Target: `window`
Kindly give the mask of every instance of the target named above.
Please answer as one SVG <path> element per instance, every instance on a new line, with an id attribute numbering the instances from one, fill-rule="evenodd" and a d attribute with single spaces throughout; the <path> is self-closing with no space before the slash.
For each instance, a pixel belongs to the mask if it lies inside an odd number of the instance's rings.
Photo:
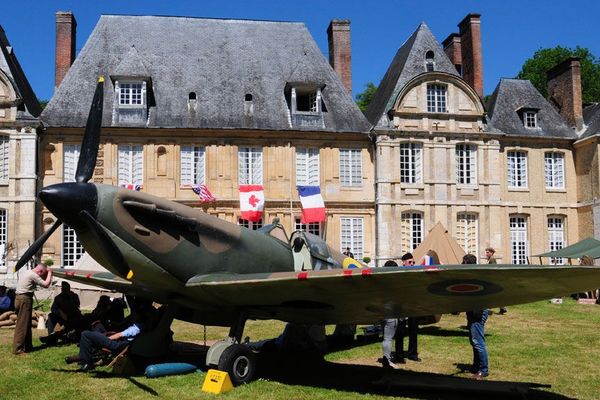
<path id="1" fill-rule="evenodd" d="M 319 186 L 320 182 L 319 177 L 319 150 L 312 148 L 296 148 L 296 185 L 315 186 Z"/>
<path id="2" fill-rule="evenodd" d="M 180 163 L 180 182 L 181 186 L 199 185 L 205 183 L 205 148 L 196 146 L 187 145 L 181 146 Z"/>
<path id="3" fill-rule="evenodd" d="M 6 261 L 7 249 L 6 247 L 8 242 L 7 235 L 7 227 L 8 229 L 7 220 L 8 222 L 7 215 L 7 209 L 0 209 L 0 250 L 1 248 L 0 257 L 0 266 L 6 266 Z"/>
<path id="4" fill-rule="evenodd" d="M 342 186 L 355 186 L 357 187 L 362 186 L 362 166 L 361 151 L 358 149 L 340 149 L 340 181 Z"/>
<path id="5" fill-rule="evenodd" d="M 457 144 L 455 149 L 456 165 L 456 170 L 457 184 L 462 185 L 477 185 L 477 148 L 475 145 L 463 144 Z"/>
<path id="6" fill-rule="evenodd" d="M 425 60 L 426 71 L 429 72 L 435 71 L 434 70 L 435 66 L 434 59 L 434 52 L 430 50 L 426 53 Z"/>
<path id="7" fill-rule="evenodd" d="M 317 236 L 321 236 L 321 223 L 319 222 L 313 222 L 306 224 L 302 224 L 300 218 L 296 218 L 295 221 L 295 230 L 298 231 L 298 230 L 307 232 L 313 234 Z"/>
<path id="8" fill-rule="evenodd" d="M 549 251 L 555 251 L 561 249 L 565 246 L 565 237 L 564 222 L 564 218 L 560 216 L 549 216 L 548 219 L 548 229 Z M 551 264 L 560 265 L 564 264 L 564 258 L 559 258 L 554 257 L 550 259 Z"/>
<path id="9" fill-rule="evenodd" d="M 292 113 L 300 112 L 305 113 L 321 113 L 321 90 L 312 88 L 305 88 L 291 87 L 291 93 Z"/>
<path id="10" fill-rule="evenodd" d="M 83 247 L 80 243 L 77 237 L 75 230 L 63 224 L 62 249 L 62 267 L 70 267 L 74 266 L 77 261 L 83 255 L 84 251 Z"/>
<path id="11" fill-rule="evenodd" d="M 142 145 L 118 145 L 118 185 L 125 185 L 132 184 L 135 185 L 143 185 L 143 149 Z"/>
<path id="12" fill-rule="evenodd" d="M 9 180 L 9 172 L 10 144 L 8 136 L 0 136 L 0 184 L 7 184 Z"/>
<path id="13" fill-rule="evenodd" d="M 447 89 L 446 86 L 438 84 L 427 84 L 427 112 L 446 112 L 446 93 Z"/>
<path id="14" fill-rule="evenodd" d="M 478 216 L 474 213 L 459 213 L 457 216 L 457 240 L 460 246 L 469 254 L 478 255 Z"/>
<path id="15" fill-rule="evenodd" d="M 419 143 L 400 143 L 400 179 L 401 183 L 407 183 L 411 184 L 422 183 L 422 145 Z"/>
<path id="16" fill-rule="evenodd" d="M 340 218 L 341 226 L 341 235 L 340 252 L 345 251 L 346 248 L 350 248 L 356 260 L 362 260 L 364 251 L 363 248 L 363 218 L 350 218 L 344 217 Z"/>
<path id="17" fill-rule="evenodd" d="M 308 85 L 292 86 L 288 83 L 285 89 L 285 96 L 290 112 L 290 122 L 292 127 L 320 128 L 324 128 L 323 112 L 326 111 L 322 97 L 321 88 L 317 85 Z"/>
<path id="18" fill-rule="evenodd" d="M 119 105 L 142 105 L 143 103 L 142 91 L 143 87 L 143 82 L 119 82 Z"/>
<path id="19" fill-rule="evenodd" d="M 263 179 L 262 174 L 262 151 L 260 148 L 248 147 L 243 147 L 238 149 L 239 175 L 239 184 L 262 184 Z"/>
<path id="20" fill-rule="evenodd" d="M 546 152 L 544 156 L 545 166 L 545 185 L 547 189 L 562 189 L 565 187 L 564 182 L 564 154 L 557 152 Z"/>
<path id="21" fill-rule="evenodd" d="M 75 178 L 78 161 L 80 153 L 80 144 L 63 144 L 63 182 L 75 182 Z"/>
<path id="22" fill-rule="evenodd" d="M 403 253 L 410 252 L 412 251 L 420 245 L 423 239 L 423 217 L 421 213 L 417 212 L 406 212 L 401 214 L 401 248 Z"/>
<path id="23" fill-rule="evenodd" d="M 523 114 L 523 118 L 524 126 L 527 128 L 537 128 L 537 112 L 533 111 L 525 111 Z"/>
<path id="24" fill-rule="evenodd" d="M 525 216 L 514 216 L 510 218 L 509 230 L 510 228 L 511 254 L 511 262 L 514 264 L 527 264 L 528 248 L 528 244 L 527 221 Z"/>
<path id="25" fill-rule="evenodd" d="M 507 153 L 508 173 L 507 171 L 508 179 L 508 187 L 513 188 L 526 188 L 528 184 L 527 179 L 527 153 L 522 151 L 508 151 Z"/>
<path id="26" fill-rule="evenodd" d="M 256 222 L 245 220 L 238 218 L 238 225 L 239 225 L 252 230 L 257 230 L 263 227 L 263 223 L 262 218 L 260 221 Z"/>

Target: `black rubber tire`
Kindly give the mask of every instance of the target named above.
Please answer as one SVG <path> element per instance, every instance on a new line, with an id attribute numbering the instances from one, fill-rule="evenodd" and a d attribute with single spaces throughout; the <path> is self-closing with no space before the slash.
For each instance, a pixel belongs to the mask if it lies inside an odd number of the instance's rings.
<path id="1" fill-rule="evenodd" d="M 257 365 L 256 356 L 246 345 L 235 344 L 228 347 L 222 354 L 219 360 L 218 369 L 228 373 L 234 386 L 237 386 L 248 383 L 254 380 L 257 372 Z"/>

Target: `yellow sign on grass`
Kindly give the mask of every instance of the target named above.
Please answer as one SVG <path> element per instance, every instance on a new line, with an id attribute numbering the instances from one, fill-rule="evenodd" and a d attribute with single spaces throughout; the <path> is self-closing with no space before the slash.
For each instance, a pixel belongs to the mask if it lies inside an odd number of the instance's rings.
<path id="1" fill-rule="evenodd" d="M 217 394 L 223 393 L 233 389 L 233 385 L 229 376 L 227 372 L 225 372 L 213 369 L 210 369 L 206 374 L 204 382 L 202 387 L 202 391 Z"/>

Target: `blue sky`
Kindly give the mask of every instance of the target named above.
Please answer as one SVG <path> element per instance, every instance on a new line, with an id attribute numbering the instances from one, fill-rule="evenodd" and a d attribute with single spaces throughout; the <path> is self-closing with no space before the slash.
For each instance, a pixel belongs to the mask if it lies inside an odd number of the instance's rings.
<path id="1" fill-rule="evenodd" d="M 570 47 L 578 45 L 589 48 L 595 56 L 600 57 L 600 41 L 598 36 L 600 4 L 597 0 L 519 0 L 463 0 L 422 2 L 398 0 L 363 1 L 355 0 L 244 0 L 213 1 L 203 0 L 104 0 L 98 1 L 78 0 L 22 0 L 8 2 L 0 16 L 0 21 L 38 98 L 49 99 L 52 95 L 54 82 L 55 11 L 73 11 L 77 21 L 77 50 L 81 49 L 101 14 L 165 15 L 290 21 L 304 22 L 324 53 L 328 53 L 326 30 L 331 19 L 350 19 L 353 57 L 353 84 L 354 94 L 362 91 L 368 81 L 378 84 L 397 50 L 423 20 L 441 43 L 451 32 L 457 32 L 457 24 L 469 13 L 481 13 L 483 53 L 484 93 L 491 94 L 501 77 L 514 77 L 522 65 L 537 49 L 559 45 Z"/>

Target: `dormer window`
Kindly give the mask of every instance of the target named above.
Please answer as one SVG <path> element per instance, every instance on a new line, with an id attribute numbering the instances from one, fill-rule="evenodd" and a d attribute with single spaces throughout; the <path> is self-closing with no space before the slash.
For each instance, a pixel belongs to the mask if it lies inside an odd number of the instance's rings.
<path id="1" fill-rule="evenodd" d="M 115 97 L 113 119 L 113 125 L 146 125 L 148 117 L 148 107 L 150 102 L 148 99 L 148 94 L 150 86 L 147 80 L 139 79 L 117 78 L 113 77 L 115 90 Z"/>
<path id="2" fill-rule="evenodd" d="M 119 105 L 124 106 L 141 106 L 143 103 L 142 92 L 145 91 L 145 84 L 142 82 L 121 82 L 119 88 Z"/>
<path id="3" fill-rule="evenodd" d="M 525 110 L 523 120 L 524 118 L 524 126 L 527 128 L 537 128 L 537 112 L 535 111 L 529 110 L 531 111 L 526 111 Z"/>
<path id="4" fill-rule="evenodd" d="M 522 122 L 524 127 L 530 129 L 534 129 L 539 128 L 538 122 L 538 115 L 539 109 L 535 108 L 527 107 L 521 107 L 516 110 Z"/>
<path id="5" fill-rule="evenodd" d="M 322 112 L 324 111 L 321 88 L 320 86 L 312 84 L 288 84 L 286 88 L 286 99 L 288 102 L 292 126 L 309 127 L 323 127 L 323 121 Z"/>
<path id="6" fill-rule="evenodd" d="M 425 56 L 425 62 L 426 70 L 427 72 L 431 72 L 434 71 L 435 67 L 434 56 L 434 52 L 432 51 L 428 51 Z"/>

